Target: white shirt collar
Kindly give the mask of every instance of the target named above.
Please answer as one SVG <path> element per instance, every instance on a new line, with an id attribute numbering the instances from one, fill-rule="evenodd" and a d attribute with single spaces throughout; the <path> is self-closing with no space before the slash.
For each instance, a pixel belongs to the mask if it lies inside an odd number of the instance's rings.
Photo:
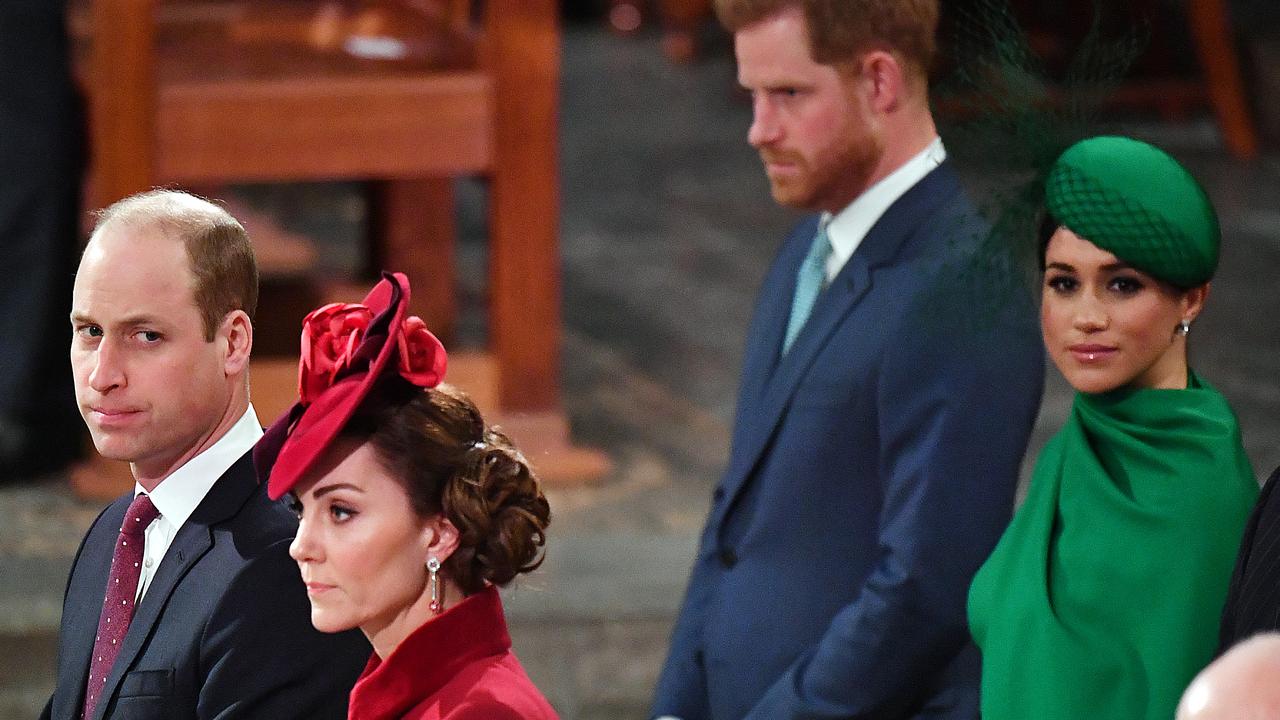
<path id="1" fill-rule="evenodd" d="M 948 156 L 940 138 L 936 137 L 928 146 L 897 169 L 872 186 L 837 214 L 823 213 L 821 220 L 826 226 L 828 236 L 832 246 L 832 252 L 827 261 L 826 272 L 828 283 L 834 278 L 852 255 L 870 230 L 885 212 L 906 192 L 942 163 Z"/>
<path id="2" fill-rule="evenodd" d="M 160 482 L 150 494 L 150 498 L 162 517 L 169 522 L 175 530 L 183 525 L 219 478 L 241 457 L 250 450 L 264 433 L 251 403 L 245 413 L 230 429 L 209 448 L 189 460 Z M 145 491 L 141 486 L 135 483 L 134 495 Z"/>

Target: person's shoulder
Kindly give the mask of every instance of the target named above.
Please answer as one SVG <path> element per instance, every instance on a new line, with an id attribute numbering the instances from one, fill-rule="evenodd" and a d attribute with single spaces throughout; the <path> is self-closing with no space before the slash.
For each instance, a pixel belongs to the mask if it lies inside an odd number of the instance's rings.
<path id="1" fill-rule="evenodd" d="M 247 549 L 264 549 L 278 544 L 282 541 L 291 541 L 297 532 L 297 519 L 282 501 L 273 501 L 268 497 L 266 483 L 258 483 L 250 465 L 247 471 L 239 466 L 233 468 L 220 482 L 231 482 L 247 488 L 247 493 L 235 513 L 222 524 L 225 530 L 235 535 L 237 542 Z M 251 474 L 242 476 L 246 472 Z"/>
<path id="2" fill-rule="evenodd" d="M 1258 512 L 1263 515 L 1270 516 L 1269 521 L 1280 526 L 1280 494 L 1276 490 L 1277 485 L 1280 481 L 1280 467 L 1278 467 L 1261 486 L 1261 495 L 1257 502 Z"/>

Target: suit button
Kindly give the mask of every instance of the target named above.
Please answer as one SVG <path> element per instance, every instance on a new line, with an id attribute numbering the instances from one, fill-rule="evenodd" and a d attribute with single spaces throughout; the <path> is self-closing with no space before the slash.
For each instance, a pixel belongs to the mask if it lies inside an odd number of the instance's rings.
<path id="1" fill-rule="evenodd" d="M 725 568 L 732 569 L 738 561 L 738 557 L 732 548 L 722 548 L 719 554 L 720 561 Z"/>
<path id="2" fill-rule="evenodd" d="M 719 502 L 724 498 L 725 492 L 723 488 L 717 485 L 713 493 L 713 497 L 714 501 Z"/>

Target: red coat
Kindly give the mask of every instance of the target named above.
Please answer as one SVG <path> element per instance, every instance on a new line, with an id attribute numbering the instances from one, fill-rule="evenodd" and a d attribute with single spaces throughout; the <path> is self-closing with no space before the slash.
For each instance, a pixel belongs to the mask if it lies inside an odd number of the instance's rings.
<path id="1" fill-rule="evenodd" d="M 465 600 L 411 633 L 384 662 L 374 653 L 350 694 L 349 720 L 558 720 L 556 713 L 526 675 L 512 651 L 501 602 L 496 588 L 491 587 Z"/>

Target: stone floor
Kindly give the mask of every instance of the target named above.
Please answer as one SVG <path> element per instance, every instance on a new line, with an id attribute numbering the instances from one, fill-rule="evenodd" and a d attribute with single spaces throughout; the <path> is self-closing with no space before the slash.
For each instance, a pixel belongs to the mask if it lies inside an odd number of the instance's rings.
<path id="1" fill-rule="evenodd" d="M 593 487 L 552 492 L 554 518 L 545 568 L 506 594 L 517 650 L 535 680 L 567 720 L 643 717 L 713 485 L 725 459 L 740 350 L 754 291 L 782 233 L 795 218 L 771 204 L 756 158 L 744 142 L 750 111 L 733 90 L 733 63 L 723 54 L 690 68 L 664 62 L 652 37 L 619 38 L 588 28 L 569 28 L 565 40 L 562 128 L 564 343 L 564 398 L 580 442 L 606 449 L 616 461 L 615 473 Z M 1274 278 L 1280 265 L 1280 162 L 1274 157 L 1246 165 L 1224 158 L 1210 125 L 1144 125 L 1133 130 L 1171 148 L 1206 182 L 1222 216 L 1226 240 L 1222 267 L 1206 312 L 1192 334 L 1194 365 L 1229 397 L 1241 418 L 1248 454 L 1261 476 L 1280 463 L 1280 338 Z M 0 489 L 0 641 L 0 719 L 34 717 L 49 690 L 60 601 L 71 554 L 98 508 L 71 498 L 62 478 L 50 477 Z M 1030 457 L 1060 423 L 1071 398 L 1067 388 L 1052 372 Z M 461 261 L 482 265 L 484 248 L 474 237 L 484 218 L 473 188 L 463 186 L 461 213 L 467 238 Z M 465 290 L 480 297 L 473 271 Z"/>

